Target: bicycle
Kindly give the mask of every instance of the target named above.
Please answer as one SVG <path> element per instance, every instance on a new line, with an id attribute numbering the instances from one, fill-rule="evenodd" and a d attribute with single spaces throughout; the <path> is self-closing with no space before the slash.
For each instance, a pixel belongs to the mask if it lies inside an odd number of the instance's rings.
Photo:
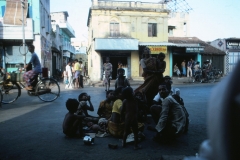
<path id="1" fill-rule="evenodd" d="M 28 91 L 27 92 L 29 96 L 38 96 L 39 99 L 45 102 L 51 102 L 57 99 L 60 95 L 60 87 L 58 83 L 54 78 L 48 77 L 42 77 L 41 74 L 40 74 L 35 76 L 32 82 L 33 89 Z M 3 79 L 0 83 L 0 88 L 2 96 L 2 101 L 0 101 L 4 104 L 8 104 L 13 102 L 17 100 L 21 95 L 21 89 L 26 87 L 20 81 L 22 75 L 17 73 L 6 73 L 4 78 Z"/>

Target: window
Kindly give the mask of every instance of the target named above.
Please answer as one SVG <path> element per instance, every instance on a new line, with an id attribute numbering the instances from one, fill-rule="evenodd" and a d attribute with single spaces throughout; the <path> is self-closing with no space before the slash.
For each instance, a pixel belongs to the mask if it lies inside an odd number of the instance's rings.
<path id="1" fill-rule="evenodd" d="M 113 37 L 118 37 L 119 35 L 119 23 L 113 22 L 111 22 L 110 25 L 110 36 Z"/>
<path id="2" fill-rule="evenodd" d="M 155 23 L 148 23 L 148 37 L 157 37 L 157 24 Z"/>
<path id="3" fill-rule="evenodd" d="M 169 36 L 173 36 L 173 28 L 169 28 L 168 30 L 168 34 Z"/>

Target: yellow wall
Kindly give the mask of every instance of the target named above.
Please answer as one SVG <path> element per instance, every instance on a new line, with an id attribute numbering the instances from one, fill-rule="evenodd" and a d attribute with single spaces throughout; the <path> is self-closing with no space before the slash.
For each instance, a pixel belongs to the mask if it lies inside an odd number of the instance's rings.
<path id="1" fill-rule="evenodd" d="M 94 50 L 94 38 L 134 38 L 139 40 L 139 42 L 168 42 L 168 11 L 165 4 L 155 3 L 149 3 L 130 1 L 126 2 L 120 1 L 103 1 L 93 0 L 92 3 L 91 11 L 88 18 L 88 48 L 90 52 L 88 56 L 88 64 L 89 74 L 94 82 L 101 79 L 101 55 Z M 139 51 L 131 51 L 131 77 L 139 77 L 140 73 L 139 60 Z M 120 37 L 110 37 L 110 22 L 115 22 L 119 24 Z M 157 23 L 157 37 L 148 37 L 148 23 Z M 170 59 L 166 56 L 166 62 Z M 168 68 L 165 72 L 166 72 L 170 69 Z"/>
<path id="2" fill-rule="evenodd" d="M 139 61 L 139 55 L 138 51 L 133 51 L 131 54 L 131 76 L 134 77 L 139 77 L 139 63 L 140 59 Z"/>

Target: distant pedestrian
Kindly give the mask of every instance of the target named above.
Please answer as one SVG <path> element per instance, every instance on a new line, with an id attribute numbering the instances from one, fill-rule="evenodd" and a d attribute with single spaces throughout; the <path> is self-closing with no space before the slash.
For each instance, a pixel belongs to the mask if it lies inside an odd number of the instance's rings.
<path id="1" fill-rule="evenodd" d="M 118 77 L 115 82 L 115 89 L 117 89 L 119 87 L 123 87 L 124 88 L 128 86 L 130 87 L 130 84 L 128 80 L 124 75 L 125 74 L 125 70 L 122 68 L 120 68 L 116 71 L 118 71 Z"/>
<path id="2" fill-rule="evenodd" d="M 103 67 L 103 71 L 105 75 L 103 82 L 103 86 L 104 84 L 106 86 L 106 90 L 104 91 L 108 91 L 110 87 L 110 81 L 112 78 L 112 63 L 111 65 L 109 57 L 106 57 L 106 63 L 104 63 Z"/>
<path id="3" fill-rule="evenodd" d="M 65 69 L 68 82 L 68 84 L 66 84 L 65 89 L 73 89 L 73 76 L 72 71 L 71 62 L 69 61 Z"/>
<path id="4" fill-rule="evenodd" d="M 186 76 L 186 61 L 184 59 L 182 63 L 181 62 L 182 71 L 182 75 L 185 76 Z"/>
<path id="5" fill-rule="evenodd" d="M 190 59 L 187 64 L 187 77 L 190 77 L 188 76 L 192 77 L 192 64 L 193 60 L 191 59 Z"/>

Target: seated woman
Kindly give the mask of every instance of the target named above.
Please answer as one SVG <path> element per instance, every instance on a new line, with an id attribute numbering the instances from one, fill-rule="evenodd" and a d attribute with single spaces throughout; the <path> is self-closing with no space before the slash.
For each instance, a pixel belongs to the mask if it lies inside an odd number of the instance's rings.
<path id="1" fill-rule="evenodd" d="M 112 115 L 108 123 L 108 127 L 109 133 L 115 137 L 122 137 L 124 132 L 124 124 L 122 120 L 121 119 L 121 115 L 122 99 L 122 95 L 121 93 L 123 88 L 121 87 L 117 88 L 114 92 L 114 96 L 115 94 L 116 100 L 114 102 L 113 106 Z"/>
<path id="2" fill-rule="evenodd" d="M 100 118 L 104 118 L 109 119 L 111 117 L 112 113 L 113 104 L 114 100 L 114 91 L 112 90 L 108 90 L 106 93 L 106 99 L 100 102 L 99 107 L 97 113 L 98 114 Z"/>

